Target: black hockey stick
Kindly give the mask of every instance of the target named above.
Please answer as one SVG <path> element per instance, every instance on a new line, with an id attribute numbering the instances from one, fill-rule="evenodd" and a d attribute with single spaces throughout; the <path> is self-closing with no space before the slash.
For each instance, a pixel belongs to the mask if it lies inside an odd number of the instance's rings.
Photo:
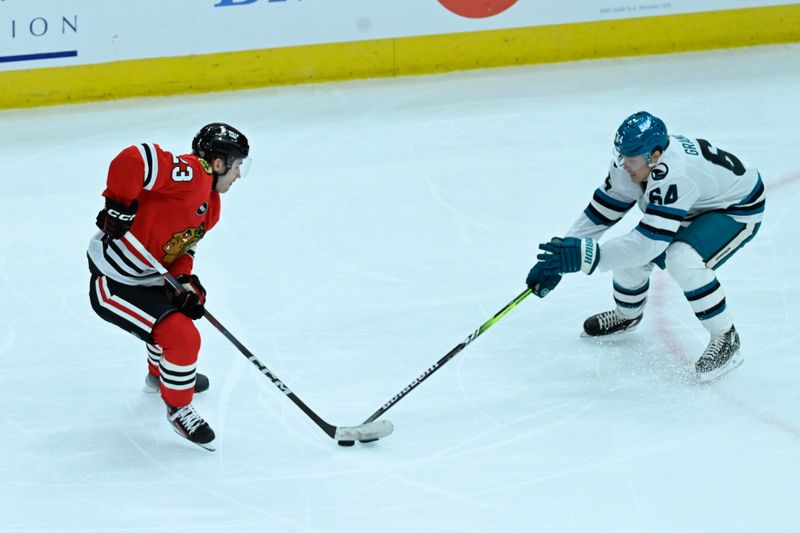
<path id="1" fill-rule="evenodd" d="M 393 427 L 392 423 L 386 420 L 377 422 L 371 421 L 352 427 L 335 426 L 325 421 L 301 400 L 296 394 L 262 363 L 206 309 L 203 316 L 215 327 L 263 374 L 329 436 L 339 441 L 374 440 L 385 437 L 392 433 Z M 157 270 L 176 291 L 184 291 L 182 284 L 161 265 L 138 240 L 132 233 L 128 232 L 120 239 L 146 264 Z"/>
<path id="2" fill-rule="evenodd" d="M 497 322 L 524 299 L 531 294 L 531 289 L 527 289 L 514 299 L 449 352 L 432 366 L 424 372 L 368 418 L 364 422 L 364 424 L 372 423 L 381 416 L 404 397 L 441 367 L 454 357 L 468 345 Z M 368 442 L 378 439 L 373 438 L 371 439 L 361 439 L 361 442 Z"/>

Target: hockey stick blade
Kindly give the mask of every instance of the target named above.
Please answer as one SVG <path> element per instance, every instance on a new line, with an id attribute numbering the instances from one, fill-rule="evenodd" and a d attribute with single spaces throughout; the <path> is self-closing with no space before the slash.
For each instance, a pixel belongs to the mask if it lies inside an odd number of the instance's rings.
<path id="1" fill-rule="evenodd" d="M 386 437 L 393 432 L 393 424 L 387 420 L 380 420 L 352 427 L 337 427 L 334 439 L 338 441 L 352 441 L 375 440 Z"/>

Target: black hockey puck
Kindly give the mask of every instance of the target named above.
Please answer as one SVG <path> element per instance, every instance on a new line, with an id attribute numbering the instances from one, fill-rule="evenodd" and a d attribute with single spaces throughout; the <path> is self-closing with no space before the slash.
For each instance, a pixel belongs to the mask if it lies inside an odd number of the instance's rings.
<path id="1" fill-rule="evenodd" d="M 363 444 L 368 443 L 375 442 L 379 440 L 378 438 L 375 438 L 371 439 L 367 439 L 358 441 Z"/>
<path id="2" fill-rule="evenodd" d="M 339 440 L 341 441 L 337 441 L 338 445 L 343 447 L 347 447 L 354 446 L 355 442 L 356 441 L 348 440 Z"/>

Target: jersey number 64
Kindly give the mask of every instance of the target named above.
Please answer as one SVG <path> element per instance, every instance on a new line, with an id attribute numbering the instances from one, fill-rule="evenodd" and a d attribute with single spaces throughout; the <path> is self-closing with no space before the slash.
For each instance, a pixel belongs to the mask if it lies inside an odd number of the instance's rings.
<path id="1" fill-rule="evenodd" d="M 678 200 L 678 190 L 676 184 L 671 184 L 667 189 L 666 194 L 662 196 L 662 192 L 660 187 L 655 188 L 651 191 L 648 199 L 650 203 L 660 205 L 666 205 L 674 203 Z"/>

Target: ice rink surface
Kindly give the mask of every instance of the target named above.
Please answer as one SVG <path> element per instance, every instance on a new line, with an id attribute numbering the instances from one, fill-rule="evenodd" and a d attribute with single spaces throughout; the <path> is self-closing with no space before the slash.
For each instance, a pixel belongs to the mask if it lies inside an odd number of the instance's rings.
<path id="1" fill-rule="evenodd" d="M 0 531 L 58 531 L 505 532 L 800 532 L 800 407 L 798 203 L 800 199 L 800 46 L 792 45 L 390 79 L 0 112 L 4 182 L 0 203 L 0 429 Z M 769 193 L 761 234 L 718 272 L 742 340 L 745 365 L 715 384 L 698 387 L 690 373 L 708 338 L 678 288 L 662 271 L 655 272 L 646 317 L 637 332 L 602 343 L 579 338 L 583 318 L 612 306 L 610 274 L 570 274 L 547 299 L 529 298 L 387 413 L 396 433 L 376 444 L 338 447 L 205 321 L 199 369 L 211 377 L 211 389 L 194 403 L 218 434 L 218 450 L 210 454 L 173 434 L 159 397 L 141 392 L 146 366 L 144 344 L 94 316 L 88 301 L 86 254 L 109 161 L 126 145 L 150 141 L 184 154 L 197 128 L 210 121 L 230 121 L 250 136 L 254 169 L 223 198 L 223 220 L 199 245 L 196 268 L 209 292 L 208 308 L 324 419 L 338 425 L 358 424 L 522 291 L 538 243 L 565 232 L 606 175 L 615 128 L 628 114 L 644 109 L 663 117 L 672 133 L 701 136 L 759 166 Z M 610 235 L 629 230 L 640 218 L 635 209 Z"/>

